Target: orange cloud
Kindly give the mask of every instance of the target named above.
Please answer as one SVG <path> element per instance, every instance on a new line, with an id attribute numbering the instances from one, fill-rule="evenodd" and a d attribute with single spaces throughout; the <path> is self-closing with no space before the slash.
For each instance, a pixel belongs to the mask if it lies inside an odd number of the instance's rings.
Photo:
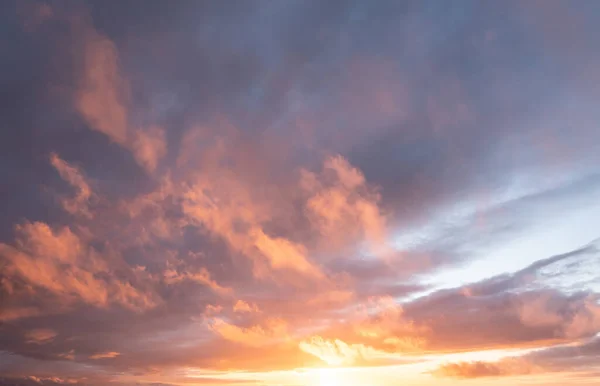
<path id="1" fill-rule="evenodd" d="M 5 308 L 0 311 L 0 321 L 5 322 L 39 315 L 41 311 L 36 308 L 30 307 L 16 307 L 14 308 Z"/>
<path id="2" fill-rule="evenodd" d="M 57 332 L 50 329 L 33 329 L 35 330 L 28 331 L 25 335 L 26 341 L 27 343 L 44 344 L 51 342 L 57 336 Z"/>
<path id="3" fill-rule="evenodd" d="M 580 294 L 531 290 L 539 275 L 531 274 L 526 285 L 517 276 L 421 296 L 447 277 L 427 278 L 443 263 L 454 269 L 488 242 L 471 244 L 469 232 L 453 238 L 465 223 L 432 224 L 473 201 L 470 189 L 495 179 L 510 181 L 513 167 L 480 180 L 498 165 L 494 144 L 501 136 L 476 133 L 461 83 L 448 84 L 428 77 L 438 66 L 424 63 L 413 81 L 426 83 L 416 97 L 415 116 L 407 116 L 409 99 L 395 59 L 350 59 L 337 53 L 361 51 L 348 46 L 325 57 L 327 65 L 314 55 L 323 44 L 352 43 L 356 24 L 348 31 L 326 27 L 317 46 L 291 31 L 294 49 L 263 42 L 263 31 L 248 31 L 260 40 L 248 46 L 262 48 L 246 63 L 238 59 L 239 33 L 264 15 L 252 9 L 234 13 L 235 24 L 212 56 L 212 39 L 202 39 L 196 53 L 178 53 L 192 30 L 230 18 L 220 7 L 203 7 L 192 25 L 172 30 L 161 16 L 183 23 L 181 8 L 164 16 L 159 8 L 145 9 L 142 24 L 116 25 L 136 13 L 98 10 L 62 26 L 64 7 L 38 7 L 30 23 L 54 34 L 36 43 L 31 36 L 15 36 L 28 45 L 15 62 L 40 58 L 60 61 L 25 68 L 12 89 L 24 84 L 34 102 L 51 102 L 39 111 L 16 108 L 9 125 L 42 124 L 8 139 L 9 144 L 26 144 L 28 136 L 43 134 L 35 147 L 58 146 L 68 154 L 69 163 L 53 152 L 48 161 L 72 192 L 59 203 L 71 216 L 58 215 L 42 200 L 23 212 L 48 220 L 17 225 L 15 241 L 0 243 L 0 322 L 0 338 L 16 335 L 0 348 L 0 355 L 21 356 L 25 367 L 57 367 L 130 377 L 150 368 L 173 373 L 190 370 L 267 368 L 319 362 L 352 366 L 384 362 L 408 353 L 424 354 L 561 343 L 593 336 L 600 330 L 600 309 L 597 296 L 585 296 L 588 280 L 579 284 Z M 70 107 L 46 97 L 74 89 L 73 106 L 91 132 L 77 133 L 85 152 L 69 150 L 61 134 L 48 142 L 49 127 L 73 121 Z M 442 369 L 448 376 L 527 373 L 527 364 L 508 362 L 449 364 Z M 468 126 L 454 133 L 467 164 L 447 164 L 453 150 L 421 128 L 430 124 L 438 134 L 449 127 Z M 311 150 L 292 142 L 299 137 L 287 129 L 294 120 L 310 124 L 315 121 Z M 38 197 L 20 185 L 10 192 L 28 192 L 22 199 L 9 199 L 8 221 L 20 214 L 22 202 Z M 72 155 L 105 164 L 88 178 Z M 308 74 L 316 80 L 338 67 L 344 69 L 325 86 L 299 79 Z M 408 230 L 406 237 L 406 260 L 391 246 L 390 239 Z M 430 50 L 410 42 L 404 51 L 430 61 Z M 309 70 L 296 62 L 298 48 L 318 61 Z M 9 173 L 12 180 L 26 182 L 26 176 L 42 177 L 32 159 L 33 173 Z M 347 11 L 336 6 L 325 11 L 341 22 Z M 408 33 L 421 32 L 422 26 L 408 21 Z M 232 68 L 236 74 L 231 84 L 221 84 Z M 370 183 L 371 175 L 384 185 L 382 191 Z M 391 257 L 402 257 L 402 264 L 391 264 Z M 393 218 L 393 210 L 401 211 L 403 218 Z M 56 53 L 68 53 L 64 64 Z M 569 189 L 549 193 L 567 196 Z M 451 46 L 441 56 L 452 58 Z M 439 211 L 441 218 L 425 218 Z"/>
<path id="4" fill-rule="evenodd" d="M 255 247 L 266 257 L 272 267 L 276 269 L 282 269 L 289 268 L 311 277 L 318 278 L 323 278 L 322 272 L 313 264 L 308 261 L 306 248 L 300 244 L 294 243 L 284 238 L 273 238 L 265 234 L 261 229 L 249 231 Z"/>
<path id="5" fill-rule="evenodd" d="M 234 312 L 245 313 L 260 312 L 260 311 L 258 307 L 255 303 L 250 304 L 242 300 L 239 300 L 234 304 L 233 309 Z"/>
<path id="6" fill-rule="evenodd" d="M 214 305 L 210 304 L 205 307 L 205 315 L 207 316 L 211 316 L 217 314 L 219 314 L 223 309 L 223 307 L 219 305 Z"/>
<path id="7" fill-rule="evenodd" d="M 191 222 L 201 224 L 209 229 L 212 234 L 225 240 L 233 250 L 240 252 L 253 261 L 255 276 L 262 278 L 272 278 L 271 271 L 291 271 L 312 279 L 324 277 L 318 267 L 308 259 L 306 246 L 283 237 L 273 237 L 264 230 L 264 223 L 274 219 L 274 213 L 278 208 L 271 206 L 272 202 L 268 202 L 262 199 L 251 184 L 231 170 L 221 167 L 218 161 L 222 151 L 218 146 L 203 164 L 206 169 L 195 173 L 191 184 L 187 184 L 183 194 L 183 212 Z"/>
<path id="8" fill-rule="evenodd" d="M 130 146 L 138 163 L 150 171 L 154 171 L 155 170 L 160 159 L 166 155 L 167 150 L 164 130 L 157 127 L 152 127 L 145 130 L 138 130 L 135 132 L 133 141 Z"/>
<path id="9" fill-rule="evenodd" d="M 572 302 L 565 304 L 557 302 L 552 293 L 542 293 L 535 296 L 527 296 L 517 307 L 517 312 L 522 323 L 527 326 L 538 327 L 542 328 L 547 327 L 555 329 L 557 337 L 561 338 L 574 339 L 580 338 L 592 335 L 600 330 L 600 307 L 595 296 L 589 296 L 576 302 Z"/>
<path id="10" fill-rule="evenodd" d="M 387 220 L 378 205 L 379 195 L 367 186 L 364 176 L 359 170 L 353 167 L 341 156 L 326 158 L 320 175 L 306 170 L 301 170 L 301 177 L 300 186 L 308 196 L 306 204 L 307 215 L 314 227 L 319 233 L 325 245 L 332 245 L 337 248 L 352 243 L 366 242 L 370 252 L 377 255 L 384 255 L 390 251 L 387 245 Z"/>
<path id="11" fill-rule="evenodd" d="M 131 127 L 129 119 L 130 87 L 129 82 L 121 73 L 119 62 L 118 50 L 113 42 L 105 36 L 99 33 L 91 27 L 79 25 L 84 41 L 84 66 L 80 89 L 77 94 L 75 102 L 77 108 L 93 130 L 99 131 L 116 143 L 131 151 L 137 162 L 149 172 L 154 172 L 159 161 L 166 153 L 164 130 L 158 127 L 151 127 L 143 129 Z"/>
<path id="12" fill-rule="evenodd" d="M 224 295 L 231 295 L 233 291 L 231 288 L 222 287 L 215 281 L 211 277 L 209 272 L 204 268 L 202 268 L 196 272 L 179 272 L 173 269 L 169 269 L 164 272 L 164 279 L 165 283 L 170 284 L 178 283 L 182 281 L 187 280 L 193 281 L 204 285 L 210 288 L 217 293 Z"/>
<path id="13" fill-rule="evenodd" d="M 45 382 L 50 382 L 54 384 L 79 384 L 81 380 L 68 378 L 58 377 L 43 377 L 31 376 L 27 376 L 26 379 L 33 381 L 40 384 L 45 384 Z"/>
<path id="14" fill-rule="evenodd" d="M 164 279 L 165 283 L 169 284 L 178 283 L 187 280 L 194 281 L 198 283 L 202 284 L 208 287 L 217 293 L 224 295 L 231 295 L 233 291 L 231 288 L 222 287 L 215 281 L 210 277 L 210 273 L 204 268 L 202 268 L 196 272 L 179 272 L 173 269 L 167 269 L 164 274 Z"/>
<path id="15" fill-rule="evenodd" d="M 321 292 L 314 297 L 308 300 L 308 305 L 315 306 L 315 307 L 322 306 L 337 306 L 349 303 L 355 296 L 354 292 L 349 290 L 334 290 L 329 291 Z"/>
<path id="16" fill-rule="evenodd" d="M 123 282 L 112 276 L 106 262 L 98 252 L 87 246 L 68 226 L 54 231 L 46 223 L 36 222 L 23 224 L 16 227 L 18 237 L 15 247 L 0 242 L 0 253 L 8 262 L 6 272 L 12 277 L 19 277 L 35 288 L 43 289 L 68 304 L 78 300 L 95 306 L 106 307 L 111 300 L 133 309 L 154 307 L 155 303 L 149 296 L 132 287 L 129 283 Z"/>
<path id="17" fill-rule="evenodd" d="M 118 52 L 113 42 L 90 27 L 86 27 L 84 31 L 85 35 L 84 56 L 84 70 L 83 77 L 76 101 L 76 106 L 90 124 L 92 128 L 106 135 L 113 141 L 124 146 L 128 141 L 128 120 L 126 104 L 129 98 L 129 87 L 125 79 L 121 76 L 118 63 Z"/>
<path id="18" fill-rule="evenodd" d="M 89 209 L 89 200 L 93 197 L 93 193 L 88 183 L 79 169 L 69 164 L 63 160 L 56 154 L 52 152 L 50 159 L 51 163 L 59 173 L 62 179 L 69 183 L 72 187 L 76 189 L 76 196 L 70 199 L 64 199 L 62 202 L 63 208 L 68 212 L 72 214 L 79 214 L 86 217 L 93 217 Z"/>
<path id="19" fill-rule="evenodd" d="M 538 367 L 521 358 L 510 358 L 495 362 L 485 362 L 481 361 L 452 363 L 444 364 L 432 373 L 441 377 L 464 378 L 497 377 L 500 376 L 509 376 L 524 375 L 534 373 L 540 371 Z"/>
<path id="20" fill-rule="evenodd" d="M 72 349 L 69 351 L 64 353 L 60 353 L 59 352 L 58 357 L 68 360 L 74 360 L 75 358 L 75 351 L 76 350 Z"/>
<path id="21" fill-rule="evenodd" d="M 360 344 L 349 344 L 339 339 L 331 340 L 326 340 L 319 336 L 314 336 L 311 339 L 299 342 L 299 349 L 318 358 L 329 365 L 335 366 L 363 364 L 367 362 L 373 362 L 387 355 L 371 347 Z"/>
<path id="22" fill-rule="evenodd" d="M 373 297 L 365 304 L 361 305 L 358 311 L 358 319 L 354 322 L 353 327 L 354 332 L 359 336 L 377 341 L 389 350 L 399 352 L 415 352 L 422 351 L 427 343 L 427 337 L 428 327 L 425 325 L 417 325 L 412 321 L 404 317 L 404 309 L 391 297 L 381 296 L 383 297 Z"/>
<path id="23" fill-rule="evenodd" d="M 304 284 L 317 279 L 322 281 L 325 277 L 321 267 L 313 260 L 315 255 L 322 255 L 323 250 L 345 253 L 350 251 L 344 248 L 366 245 L 370 252 L 382 256 L 391 252 L 387 242 L 387 219 L 379 207 L 379 196 L 368 186 L 362 173 L 341 156 L 326 158 L 321 173 L 315 173 L 302 169 L 298 177 L 290 178 L 287 185 L 252 176 L 252 170 L 245 174 L 243 162 L 248 155 L 236 148 L 235 140 L 214 139 L 207 133 L 211 130 L 201 128 L 189 133 L 182 144 L 184 150 L 178 161 L 181 170 L 196 167 L 185 177 L 182 207 L 185 215 L 193 224 L 201 224 L 209 230 L 211 234 L 225 240 L 231 248 L 252 260 L 255 277 L 284 281 L 278 273 L 289 272 L 304 277 L 303 281 L 287 277 L 287 283 Z M 289 224 L 307 220 L 311 226 L 312 238 L 293 238 L 293 228 L 290 236 L 272 233 L 273 224 Z M 200 138 L 214 146 L 203 151 L 202 156 L 186 151 L 187 147 Z M 293 213 L 295 203 L 299 198 L 303 200 L 304 212 Z M 300 185 L 301 192 L 294 191 Z"/>
<path id="24" fill-rule="evenodd" d="M 102 352 L 91 355 L 89 358 L 94 360 L 101 359 L 110 359 L 115 358 L 121 355 L 119 352 L 110 351 L 108 352 Z"/>
<path id="25" fill-rule="evenodd" d="M 245 328 L 234 325 L 227 322 L 222 319 L 216 318 L 211 320 L 209 325 L 211 330 L 215 332 L 225 339 L 234 342 L 253 347 L 258 347 L 270 345 L 287 339 L 287 323 L 281 319 L 273 318 L 269 318 L 264 321 L 262 325 L 256 325 L 251 327 Z"/>

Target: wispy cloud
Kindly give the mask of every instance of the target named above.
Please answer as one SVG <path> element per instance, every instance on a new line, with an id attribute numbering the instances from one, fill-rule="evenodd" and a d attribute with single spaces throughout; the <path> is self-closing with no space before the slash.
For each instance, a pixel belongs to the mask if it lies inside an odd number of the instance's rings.
<path id="1" fill-rule="evenodd" d="M 111 352 L 103 352 L 94 354 L 89 357 L 89 358 L 94 360 L 101 359 L 108 359 L 115 358 L 121 355 L 119 352 L 109 351 Z"/>

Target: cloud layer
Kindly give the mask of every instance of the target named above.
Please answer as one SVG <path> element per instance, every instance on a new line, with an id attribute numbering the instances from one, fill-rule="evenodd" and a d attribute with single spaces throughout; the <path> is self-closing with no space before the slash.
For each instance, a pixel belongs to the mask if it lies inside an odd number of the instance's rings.
<path id="1" fill-rule="evenodd" d="M 581 383 L 597 379 L 598 335 L 600 328 L 599 164 L 598 53 L 594 48 L 596 3 L 534 2 L 464 2 L 460 4 L 384 1 L 370 3 L 359 1 L 255 3 L 220 1 L 166 3 L 155 1 L 61 3 L 33 1 L 3 3 L 0 27 L 12 39 L 0 42 L 2 89 L 0 123 L 1 190 L 0 261 L 0 384 L 130 385 L 233 384 L 239 383 L 302 384 L 303 371 L 316 367 L 373 369 L 385 366 L 393 383 L 413 378 L 422 383 L 451 379 L 529 377 L 534 383 L 551 373 Z M 557 19 L 566 33 L 556 35 Z"/>

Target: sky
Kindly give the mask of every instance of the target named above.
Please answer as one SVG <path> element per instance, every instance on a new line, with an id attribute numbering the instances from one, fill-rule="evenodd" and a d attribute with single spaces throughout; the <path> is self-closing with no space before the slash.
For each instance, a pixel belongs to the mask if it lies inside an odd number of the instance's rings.
<path id="1" fill-rule="evenodd" d="M 227 386 L 463 386 L 600 385 L 600 90 L 600 1 L 226 0 L 4 1 L 0 6 L 0 385 Z"/>

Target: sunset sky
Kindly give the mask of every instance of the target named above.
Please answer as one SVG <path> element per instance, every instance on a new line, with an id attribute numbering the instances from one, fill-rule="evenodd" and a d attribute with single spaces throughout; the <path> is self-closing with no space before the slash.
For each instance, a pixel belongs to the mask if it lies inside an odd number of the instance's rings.
<path id="1" fill-rule="evenodd" d="M 549 386 L 600 385 L 600 1 L 413 0 L 55 0 L 7 0 L 0 5 L 0 386 L 135 386 L 398 386 Z"/>

